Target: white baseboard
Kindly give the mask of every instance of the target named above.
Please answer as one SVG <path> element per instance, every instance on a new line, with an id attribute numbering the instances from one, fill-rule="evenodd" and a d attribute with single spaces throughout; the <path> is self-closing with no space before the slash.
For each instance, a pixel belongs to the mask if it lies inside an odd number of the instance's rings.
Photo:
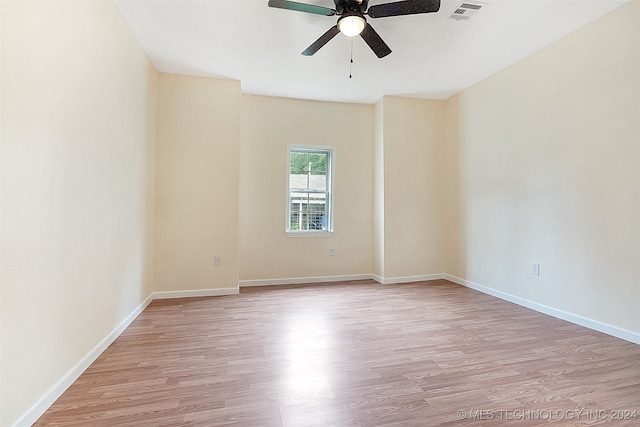
<path id="1" fill-rule="evenodd" d="M 150 295 L 140 304 L 109 334 L 99 343 L 74 366 L 55 384 L 20 418 L 12 425 L 15 427 L 30 426 L 36 422 L 44 413 L 78 378 L 115 340 L 136 318 L 149 304 L 153 300 Z"/>
<path id="2" fill-rule="evenodd" d="M 621 328 L 558 309 L 541 304 L 522 298 L 476 283 L 448 274 L 443 274 L 443 278 L 450 281 L 481 292 L 551 316 L 594 330 L 640 345 L 640 333 L 638 333 Z"/>
<path id="3" fill-rule="evenodd" d="M 382 284 L 396 284 L 416 282 L 429 281 L 436 280 L 444 278 L 443 274 L 427 274 L 429 275 L 407 276 L 398 277 L 390 278 L 384 278 L 377 275 L 373 275 L 373 279 Z"/>
<path id="4" fill-rule="evenodd" d="M 167 299 L 178 298 L 201 297 L 219 296 L 234 295 L 239 293 L 239 289 L 237 288 L 216 288 L 200 290 L 171 291 L 164 291 L 156 292 L 152 293 L 151 298 L 154 299 Z"/>
<path id="5" fill-rule="evenodd" d="M 189 297 L 216 296 L 239 294 L 239 288 L 222 288 L 220 289 L 194 290 L 186 291 L 154 292 L 149 296 L 137 307 L 106 337 L 87 354 L 73 367 L 54 385 L 20 418 L 13 425 L 13 427 L 28 427 L 35 423 L 44 413 L 78 378 L 115 340 L 137 317 L 154 299 L 180 298 Z"/>
<path id="6" fill-rule="evenodd" d="M 240 281 L 240 287 L 267 286 L 315 283 L 334 282 L 345 281 L 368 280 L 375 279 L 371 274 L 355 274 L 353 275 L 321 276 L 311 277 L 285 278 L 268 279 L 246 280 Z"/>
<path id="7" fill-rule="evenodd" d="M 363 274 L 349 275 L 327 276 L 306 277 L 246 280 L 240 281 L 240 287 L 263 286 L 269 286 L 284 285 L 332 282 L 366 280 L 374 280 L 379 283 L 384 284 L 396 284 L 416 282 L 444 279 L 444 275 L 439 273 L 426 275 L 408 276 L 389 278 L 385 278 L 375 274 Z"/>

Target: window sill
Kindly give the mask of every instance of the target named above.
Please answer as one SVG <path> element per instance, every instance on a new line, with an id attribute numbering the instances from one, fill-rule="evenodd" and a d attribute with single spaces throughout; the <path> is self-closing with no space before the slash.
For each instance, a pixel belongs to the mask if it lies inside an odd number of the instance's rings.
<path id="1" fill-rule="evenodd" d="M 298 238 L 296 237 L 313 238 L 327 238 L 333 235 L 333 231 L 286 231 L 285 234 L 287 237 L 291 237 Z"/>

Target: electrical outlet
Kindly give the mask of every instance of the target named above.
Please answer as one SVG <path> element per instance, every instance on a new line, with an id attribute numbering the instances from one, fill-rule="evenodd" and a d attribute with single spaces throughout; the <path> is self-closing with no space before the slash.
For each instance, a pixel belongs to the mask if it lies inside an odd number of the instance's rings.
<path id="1" fill-rule="evenodd" d="M 329 251 L 329 255 L 332 256 L 336 256 L 336 252 L 335 248 L 330 248 Z"/>
<path id="2" fill-rule="evenodd" d="M 221 266 L 222 264 L 222 260 L 221 256 L 214 256 L 214 265 L 217 266 Z"/>
<path id="3" fill-rule="evenodd" d="M 533 263 L 531 267 L 531 274 L 535 276 L 540 276 L 540 264 L 538 263 Z"/>

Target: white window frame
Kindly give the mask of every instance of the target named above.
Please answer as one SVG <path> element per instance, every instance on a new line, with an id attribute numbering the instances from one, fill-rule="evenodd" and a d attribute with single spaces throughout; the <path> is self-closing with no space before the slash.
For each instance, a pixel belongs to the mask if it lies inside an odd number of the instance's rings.
<path id="1" fill-rule="evenodd" d="M 333 207 L 334 179 L 333 175 L 335 168 L 335 163 L 336 153 L 335 147 L 329 146 L 308 145 L 296 144 L 288 144 L 287 149 L 286 178 L 286 198 L 285 234 L 289 237 L 329 237 L 333 235 L 334 229 L 334 212 Z M 291 206 L 290 169 L 291 167 L 291 152 L 297 150 L 308 152 L 327 152 L 329 156 L 327 163 L 327 198 L 326 202 L 327 206 L 326 226 L 325 230 L 290 230 Z"/>

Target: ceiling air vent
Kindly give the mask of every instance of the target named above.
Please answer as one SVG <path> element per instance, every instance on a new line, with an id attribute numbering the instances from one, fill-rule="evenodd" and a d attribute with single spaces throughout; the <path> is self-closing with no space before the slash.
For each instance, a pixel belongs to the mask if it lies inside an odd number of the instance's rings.
<path id="1" fill-rule="evenodd" d="M 454 11 L 450 18 L 457 20 L 468 20 L 484 6 L 485 6 L 485 3 L 477 2 L 464 2 Z"/>

